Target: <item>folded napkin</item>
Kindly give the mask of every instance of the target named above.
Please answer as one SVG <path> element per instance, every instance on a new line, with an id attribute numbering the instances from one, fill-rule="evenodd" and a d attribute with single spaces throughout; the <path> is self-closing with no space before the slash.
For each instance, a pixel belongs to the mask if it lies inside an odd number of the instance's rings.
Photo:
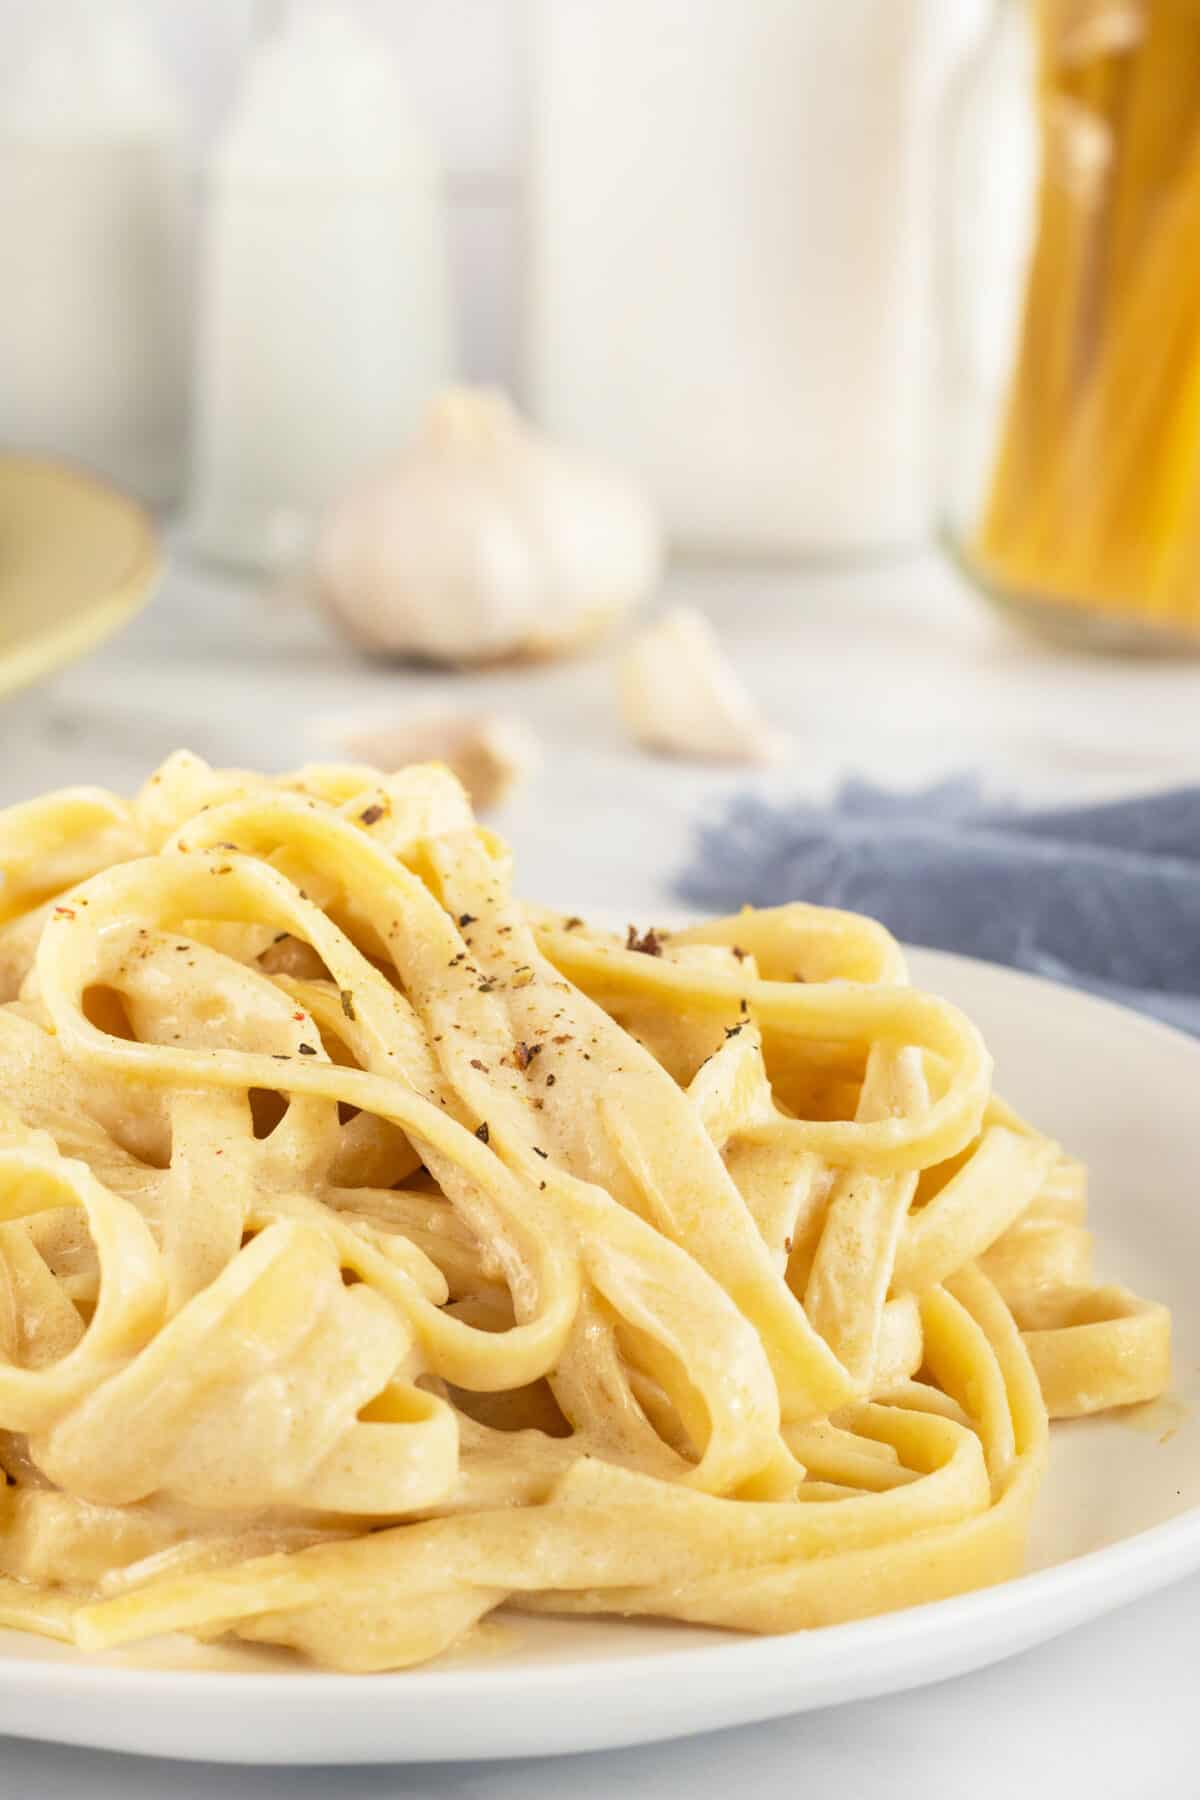
<path id="1" fill-rule="evenodd" d="M 903 796 L 855 780 L 843 786 L 832 807 L 780 806 L 741 796 L 720 822 L 701 831 L 694 861 L 675 885 L 681 898 L 710 910 L 730 910 L 745 902 L 761 906 L 802 899 L 871 914 L 909 943 L 961 952 L 1070 983 L 1144 1010 L 1200 1036 L 1200 788 L 1187 788 L 1099 805 L 1031 811 L 986 804 L 977 783 L 964 777 Z"/>

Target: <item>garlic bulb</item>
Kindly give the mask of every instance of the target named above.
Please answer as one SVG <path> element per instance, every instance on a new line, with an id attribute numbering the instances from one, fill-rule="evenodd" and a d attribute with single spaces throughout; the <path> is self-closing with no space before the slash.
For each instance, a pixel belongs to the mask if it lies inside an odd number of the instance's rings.
<path id="1" fill-rule="evenodd" d="M 598 636 L 654 589 L 661 565 L 661 537 L 649 505 L 624 479 L 550 443 L 521 420 L 504 394 L 491 389 L 448 389 L 436 401 L 415 443 L 342 500 L 325 524 L 316 549 L 316 580 L 324 601 L 353 637 L 368 650 L 455 663 L 563 653 Z"/>
<path id="2" fill-rule="evenodd" d="M 647 748 L 682 756 L 718 761 L 763 762 L 773 760 L 782 752 L 784 740 L 765 726 L 750 696 L 724 656 L 708 622 L 692 609 L 676 608 L 638 634 L 617 665 L 621 714 L 631 735 Z"/>
<path id="3" fill-rule="evenodd" d="M 541 761 L 537 739 L 522 721 L 502 715 L 433 708 L 370 721 L 327 722 L 323 736 L 351 759 L 390 772 L 416 762 L 443 762 L 461 782 L 476 811 L 492 810 L 504 800 L 513 786 L 526 777 Z"/>

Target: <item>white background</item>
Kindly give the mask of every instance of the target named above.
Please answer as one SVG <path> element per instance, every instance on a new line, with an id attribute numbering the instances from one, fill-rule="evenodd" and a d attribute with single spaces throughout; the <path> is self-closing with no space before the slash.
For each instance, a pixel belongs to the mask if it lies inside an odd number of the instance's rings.
<path id="1" fill-rule="evenodd" d="M 466 377 L 511 381 L 515 373 L 517 202 L 522 133 L 521 56 L 523 0 L 338 0 L 391 49 L 406 77 L 414 110 L 432 133 L 443 159 L 459 318 L 461 364 Z M 186 111 L 197 167 L 235 93 L 238 73 L 257 21 L 272 18 L 277 8 L 254 0 L 132 0 L 175 78 Z M 0 98 L 6 74 L 17 68 L 30 33 L 65 0 L 0 0 Z M 90 7 L 102 10 L 111 0 L 85 0 Z"/>

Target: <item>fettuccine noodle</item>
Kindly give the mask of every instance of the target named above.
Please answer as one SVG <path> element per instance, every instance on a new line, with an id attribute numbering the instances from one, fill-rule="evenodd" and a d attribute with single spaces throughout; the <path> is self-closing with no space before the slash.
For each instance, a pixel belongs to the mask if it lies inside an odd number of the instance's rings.
<path id="1" fill-rule="evenodd" d="M 771 1633 L 848 1619 L 1000 1581 L 1018 1570 L 1047 1448 L 1047 1418 L 1151 1398 L 1168 1380 L 1168 1313 L 1092 1276 L 1082 1168 L 995 1099 L 981 1036 L 952 1005 L 908 987 L 899 947 L 872 921 L 801 904 L 624 940 L 514 900 L 505 845 L 475 824 L 461 788 L 444 768 L 311 767 L 280 779 L 212 769 L 181 752 L 130 802 L 90 788 L 58 793 L 0 815 L 0 1466 L 0 1622 L 98 1650 L 175 1631 L 279 1643 L 339 1670 L 393 1669 L 437 1655 L 494 1608 L 656 1615 Z"/>

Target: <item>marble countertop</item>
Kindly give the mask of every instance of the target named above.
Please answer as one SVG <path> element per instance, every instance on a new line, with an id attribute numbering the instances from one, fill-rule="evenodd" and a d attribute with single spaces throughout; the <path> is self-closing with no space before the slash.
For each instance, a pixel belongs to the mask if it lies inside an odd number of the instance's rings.
<path id="1" fill-rule="evenodd" d="M 410 708 L 444 703 L 521 717 L 542 742 L 542 763 L 494 822 L 514 843 L 521 891 L 567 907 L 605 909 L 647 922 L 669 899 L 695 829 L 739 790 L 818 797 L 851 771 L 900 785 L 972 768 L 996 790 L 1049 800 L 1200 779 L 1200 663 L 1091 659 L 1044 646 L 997 621 L 944 564 L 929 556 L 850 569 L 695 569 L 672 577 L 669 597 L 704 609 L 769 717 L 790 735 L 789 756 L 773 769 L 748 773 L 649 759 L 626 742 L 616 715 L 611 658 L 463 676 L 369 665 L 341 646 L 299 600 L 176 561 L 155 604 L 118 639 L 36 689 L 0 702 L 0 804 L 79 780 L 129 789 L 180 743 L 213 761 L 279 768 L 335 752 L 339 721 L 399 717 Z M 850 1793 L 857 1800 L 1010 1796 L 1176 1796 L 1196 1791 L 1193 1674 L 1200 1596 L 1198 1578 L 1001 1666 L 919 1692 L 679 1744 L 549 1763 L 402 1769 L 240 1771 L 153 1763 L 10 1741 L 3 1745 L 4 1791 L 132 1800 L 169 1791 L 180 1800 L 225 1796 L 465 1797 L 722 1796 L 736 1790 L 769 1800 L 802 1791 Z"/>
<path id="2" fill-rule="evenodd" d="M 921 557 L 852 568 L 687 570 L 671 578 L 667 598 L 704 609 L 769 718 L 789 735 L 790 752 L 775 768 L 748 772 L 646 757 L 627 741 L 617 717 L 611 653 L 580 661 L 458 674 L 370 664 L 345 647 L 303 601 L 177 561 L 154 604 L 118 638 L 41 686 L 0 703 L 0 804 L 81 779 L 130 790 L 169 751 L 183 744 L 211 761 L 277 769 L 338 752 L 336 731 L 345 719 L 385 719 L 434 704 L 493 711 L 524 719 L 542 743 L 542 764 L 494 822 L 514 843 L 521 889 L 554 904 L 642 910 L 665 899 L 698 820 L 711 818 L 736 790 L 816 796 L 849 771 L 900 785 L 973 768 L 998 789 L 1050 798 L 1200 777 L 1200 662 L 1124 661 L 1072 655 L 1020 634 L 997 619 L 940 560 Z"/>

